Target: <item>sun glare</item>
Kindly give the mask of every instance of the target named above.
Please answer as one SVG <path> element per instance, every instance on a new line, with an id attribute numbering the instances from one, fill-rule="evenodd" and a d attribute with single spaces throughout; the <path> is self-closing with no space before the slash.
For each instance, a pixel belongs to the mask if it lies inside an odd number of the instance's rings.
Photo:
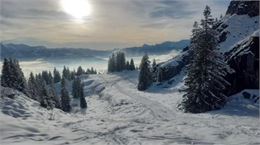
<path id="1" fill-rule="evenodd" d="M 79 20 L 81 20 L 86 17 L 90 16 L 91 12 L 91 8 L 90 4 L 88 0 L 60 0 L 61 5 L 64 11 L 75 18 Z"/>

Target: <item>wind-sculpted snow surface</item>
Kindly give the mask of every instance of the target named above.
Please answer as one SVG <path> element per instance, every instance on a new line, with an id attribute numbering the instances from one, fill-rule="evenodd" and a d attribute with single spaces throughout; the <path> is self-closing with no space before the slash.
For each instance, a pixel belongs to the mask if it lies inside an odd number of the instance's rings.
<path id="1" fill-rule="evenodd" d="M 67 144 L 76 145 L 86 145 L 90 144 L 103 145 L 163 145 L 167 144 L 182 145 L 194 144 L 203 145 L 212 145 L 216 144 L 235 145 L 260 144 L 259 138 L 260 133 L 258 113 L 259 105 L 253 101 L 248 99 L 244 99 L 240 93 L 231 97 L 227 105 L 221 110 L 198 114 L 190 114 L 181 112 L 177 109 L 177 105 L 180 100 L 182 95 L 178 90 L 183 88 L 183 78 L 186 74 L 182 72 L 171 80 L 171 84 L 168 83 L 155 85 L 150 88 L 145 92 L 137 91 L 136 87 L 138 75 L 138 71 L 126 72 L 114 74 L 104 74 L 84 76 L 83 80 L 88 108 L 86 112 L 82 111 L 73 112 L 69 114 L 63 112 L 59 110 L 49 111 L 40 107 L 38 103 L 30 99 L 23 94 L 8 88 L 2 88 L 0 103 L 1 112 L 0 115 L 0 143 L 4 145 L 16 145 L 20 144 L 29 145 L 63 145 Z M 258 90 L 245 90 L 251 94 L 255 94 L 259 96 Z"/>

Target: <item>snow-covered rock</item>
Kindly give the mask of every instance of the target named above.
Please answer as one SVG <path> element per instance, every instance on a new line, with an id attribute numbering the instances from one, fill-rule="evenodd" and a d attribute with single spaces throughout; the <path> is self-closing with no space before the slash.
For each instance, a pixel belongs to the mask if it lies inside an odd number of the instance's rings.
<path id="1" fill-rule="evenodd" d="M 230 3 L 230 4 L 226 13 L 226 15 L 231 15 L 235 14 L 240 15 L 247 15 L 251 17 L 258 16 L 259 14 L 259 1 L 255 0 L 238 0 L 240 1 L 236 0 L 232 0 Z"/>

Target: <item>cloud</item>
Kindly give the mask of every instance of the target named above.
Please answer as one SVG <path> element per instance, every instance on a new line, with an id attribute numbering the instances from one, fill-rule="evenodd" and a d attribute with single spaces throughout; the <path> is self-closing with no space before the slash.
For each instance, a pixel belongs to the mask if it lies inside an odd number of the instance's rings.
<path id="1" fill-rule="evenodd" d="M 49 0 L 44 0 L 46 1 L 40 0 L 15 0 L 1 0 L 1 11 L 0 15 L 3 19 L 7 18 L 8 19 L 52 19 L 68 19 L 68 16 L 63 12 L 58 9 L 57 4 L 57 3 L 52 2 Z"/>
<path id="2" fill-rule="evenodd" d="M 78 47 L 89 46 L 98 49 L 110 49 L 127 46 L 141 45 L 145 43 L 159 43 L 163 41 L 176 41 L 189 38 L 191 31 L 193 22 L 200 19 L 205 5 L 208 4 L 212 9 L 213 16 L 218 16 L 225 13 L 229 1 L 225 0 L 139 0 L 88 0 L 92 6 L 93 12 L 90 17 L 79 23 L 69 15 L 62 11 L 59 0 L 0 0 L 1 5 L 0 10 L 0 25 L 3 34 L 2 41 L 6 40 L 11 41 L 28 43 L 36 45 L 46 45 L 49 47 L 63 46 Z"/>
<path id="3" fill-rule="evenodd" d="M 152 18 L 163 17 L 167 17 L 177 19 L 183 19 L 191 17 L 196 14 L 196 11 L 188 9 L 188 7 L 185 1 L 166 0 L 165 0 L 158 2 L 158 5 L 160 6 L 155 7 L 153 11 L 150 14 L 150 15 Z"/>

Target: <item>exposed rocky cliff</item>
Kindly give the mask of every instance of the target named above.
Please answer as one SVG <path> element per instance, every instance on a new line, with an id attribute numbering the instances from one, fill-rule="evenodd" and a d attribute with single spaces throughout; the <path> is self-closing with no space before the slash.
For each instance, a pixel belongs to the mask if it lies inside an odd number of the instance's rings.
<path id="1" fill-rule="evenodd" d="M 233 1 L 235 0 L 231 1 L 226 13 L 226 15 L 231 15 L 235 14 L 240 15 L 249 15 L 250 17 L 259 16 L 259 1 L 257 0 L 249 0 L 245 1 L 241 0 L 237 1 L 239 0 Z"/>

